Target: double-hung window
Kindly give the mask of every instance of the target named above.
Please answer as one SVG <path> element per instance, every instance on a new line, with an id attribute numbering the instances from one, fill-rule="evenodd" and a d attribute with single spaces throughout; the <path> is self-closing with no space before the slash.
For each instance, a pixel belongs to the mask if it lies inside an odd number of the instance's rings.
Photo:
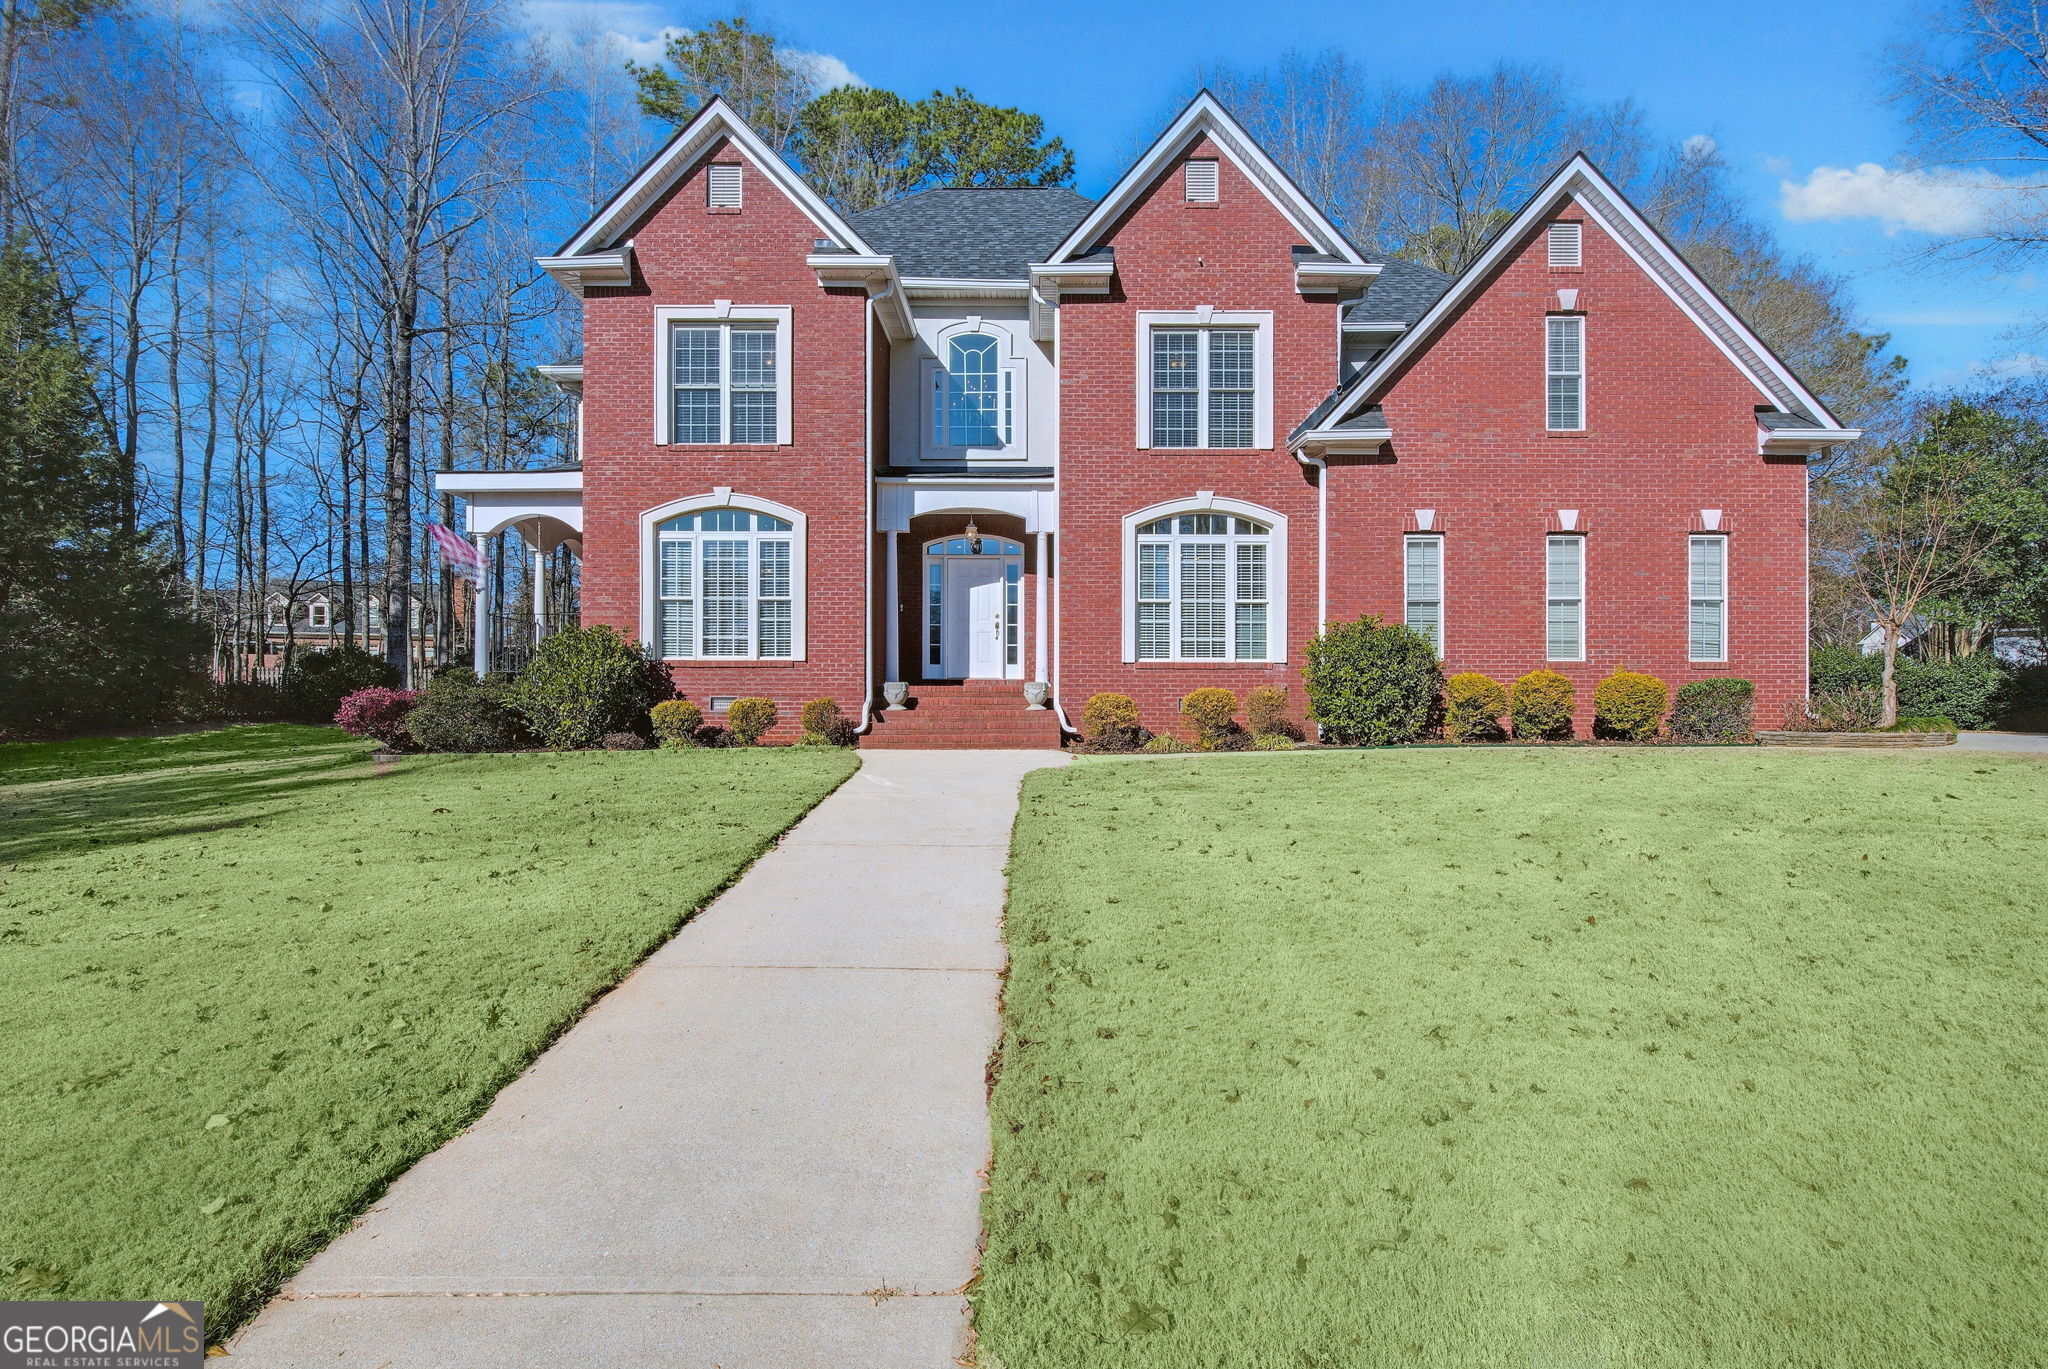
<path id="1" fill-rule="evenodd" d="M 790 658 L 793 653 L 793 555 L 795 534 L 790 521 L 734 508 L 693 512 L 663 522 L 656 527 L 656 636 L 663 658 Z"/>
<path id="2" fill-rule="evenodd" d="M 1136 529 L 1136 656 L 1142 660 L 1219 660 L 1260 661 L 1269 659 L 1269 584 L 1273 543 L 1272 528 L 1252 519 L 1217 513 L 1184 513 L 1147 522 Z"/>
<path id="3" fill-rule="evenodd" d="M 1249 448 L 1256 445 L 1258 335 L 1256 329 L 1228 327 L 1159 327 L 1151 334 L 1151 446 L 1175 448 Z"/>
<path id="4" fill-rule="evenodd" d="M 670 349 L 673 397 L 671 442 L 687 444 L 772 444 L 778 440 L 778 352 L 775 326 L 767 323 L 690 323 L 673 324 Z"/>
<path id="5" fill-rule="evenodd" d="M 1546 425 L 1550 431 L 1577 431 L 1585 428 L 1584 316 L 1554 315 L 1546 317 Z"/>
<path id="6" fill-rule="evenodd" d="M 1415 534 L 1406 537 L 1404 550 L 1405 606 L 1404 622 L 1411 628 L 1428 639 L 1441 659 L 1443 652 L 1443 537 L 1436 534 Z"/>
<path id="7" fill-rule="evenodd" d="M 942 447 L 993 448 L 1008 446 L 1012 440 L 1015 404 L 1013 370 L 1002 363 L 998 339 L 991 334 L 975 333 L 951 339 L 947 344 L 945 366 L 932 371 L 932 418 L 934 445 Z"/>
<path id="8" fill-rule="evenodd" d="M 1689 660 L 1696 662 L 1721 662 L 1727 660 L 1727 540 L 1724 535 L 1694 535 L 1689 538 L 1688 576 L 1689 582 Z"/>
<path id="9" fill-rule="evenodd" d="M 1577 535 L 1551 535 L 1546 540 L 1546 593 L 1547 659 L 1554 661 L 1577 661 L 1585 659 L 1585 537 Z"/>

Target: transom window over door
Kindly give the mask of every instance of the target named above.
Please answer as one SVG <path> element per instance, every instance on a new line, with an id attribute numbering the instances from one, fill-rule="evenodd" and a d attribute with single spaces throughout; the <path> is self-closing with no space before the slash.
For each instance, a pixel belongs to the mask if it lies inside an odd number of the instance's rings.
<path id="1" fill-rule="evenodd" d="M 1011 444 L 1015 409 L 1013 371 L 1001 363 L 998 338 L 977 332 L 949 340 L 944 367 L 933 373 L 933 432 L 935 445 L 951 447 L 1001 447 Z"/>
<path id="2" fill-rule="evenodd" d="M 1151 445 L 1159 447 L 1251 448 L 1256 444 L 1257 330 L 1249 328 L 1161 328 L 1153 329 L 1151 341 Z"/>
<path id="3" fill-rule="evenodd" d="M 1209 512 L 1179 514 L 1146 522 L 1136 528 L 1136 658 L 1143 660 L 1218 660 L 1261 661 L 1269 659 L 1269 574 L 1274 542 L 1272 526 L 1243 516 Z"/>
<path id="4" fill-rule="evenodd" d="M 674 391 L 671 442 L 694 444 L 774 444 L 777 440 L 778 377 L 775 326 L 758 323 L 674 324 L 671 342 L 672 380 Z"/>
<path id="5" fill-rule="evenodd" d="M 656 588 L 655 636 L 663 658 L 790 658 L 793 654 L 794 529 L 789 521 L 767 514 L 735 509 L 712 509 L 680 515 L 657 525 L 655 542 Z"/>

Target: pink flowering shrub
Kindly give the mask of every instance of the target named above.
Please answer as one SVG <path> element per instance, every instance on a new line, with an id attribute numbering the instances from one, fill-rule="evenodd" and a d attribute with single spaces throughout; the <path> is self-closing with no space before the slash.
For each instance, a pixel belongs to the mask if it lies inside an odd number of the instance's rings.
<path id="1" fill-rule="evenodd" d="M 419 699 L 419 693 L 378 686 L 360 689 L 350 693 L 342 699 L 334 721 L 351 735 L 371 738 L 392 747 L 407 745 L 410 740 L 406 726 L 406 717 Z"/>

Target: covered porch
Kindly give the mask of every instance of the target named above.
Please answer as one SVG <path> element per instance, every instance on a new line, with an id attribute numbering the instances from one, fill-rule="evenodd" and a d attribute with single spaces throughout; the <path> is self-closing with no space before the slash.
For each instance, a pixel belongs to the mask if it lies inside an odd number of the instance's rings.
<path id="1" fill-rule="evenodd" d="M 580 465 L 537 470 L 446 472 L 434 476 L 435 490 L 463 499 L 459 530 L 475 544 L 484 566 L 467 619 L 470 630 L 469 659 L 479 676 L 522 669 L 539 640 L 578 621 L 583 527 L 583 475 Z M 516 534 L 517 550 L 506 547 L 508 532 Z M 522 610 L 514 614 L 510 606 L 523 600 Z"/>

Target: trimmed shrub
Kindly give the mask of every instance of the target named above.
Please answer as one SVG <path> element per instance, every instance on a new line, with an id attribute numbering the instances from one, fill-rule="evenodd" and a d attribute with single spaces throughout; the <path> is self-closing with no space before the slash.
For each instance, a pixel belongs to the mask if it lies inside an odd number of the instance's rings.
<path id="1" fill-rule="evenodd" d="M 450 667 L 437 672 L 406 719 L 406 728 L 417 746 L 432 752 L 489 752 L 515 749 L 524 739 L 520 716 L 511 706 L 504 684 L 481 680 L 468 668 Z"/>
<path id="2" fill-rule="evenodd" d="M 753 746 L 775 725 L 778 715 L 774 702 L 766 697 L 750 696 L 734 699 L 727 709 L 728 728 L 738 746 Z"/>
<path id="3" fill-rule="evenodd" d="M 1905 717 L 1901 716 L 1890 728 L 1884 730 L 1894 732 L 1914 732 L 1955 733 L 1958 729 L 1953 720 L 1945 717 Z"/>
<path id="4" fill-rule="evenodd" d="M 2033 671 L 2007 668 L 1988 650 L 1952 661 L 1923 661 L 1901 654 L 1897 661 L 1898 708 L 1901 715 L 1951 717 L 1965 729 L 1989 727 L 2008 716 L 2025 713 L 2029 694 L 2037 695 L 2036 709 L 2048 700 L 2038 696 L 2043 687 L 2032 684 Z M 1834 645 L 1815 649 L 1810 656 L 1810 687 L 1813 697 L 1844 695 L 1853 689 L 1881 690 L 1882 655 L 1864 655 L 1854 646 Z"/>
<path id="5" fill-rule="evenodd" d="M 656 703 L 650 711 L 650 726 L 655 737 L 664 748 L 683 748 L 697 745 L 697 735 L 703 724 L 702 712 L 697 705 L 685 699 L 677 698 Z"/>
<path id="6" fill-rule="evenodd" d="M 1298 744 L 1293 738 L 1277 733 L 1265 733 L 1252 736 L 1249 749 L 1257 751 L 1284 751 L 1296 749 Z"/>
<path id="7" fill-rule="evenodd" d="M 1308 643 L 1303 676 L 1313 719 L 1340 745 L 1379 745 L 1411 741 L 1431 730 L 1439 714 L 1443 684 L 1442 670 L 1430 640 L 1404 625 L 1391 625 L 1374 616 L 1364 616 L 1352 623 L 1333 624 Z"/>
<path id="8" fill-rule="evenodd" d="M 1678 740 L 1708 742 L 1736 742 L 1750 740 L 1754 731 L 1754 684 L 1749 680 L 1734 678 L 1710 678 L 1689 682 L 1677 691 L 1670 718 L 1670 734 Z"/>
<path id="9" fill-rule="evenodd" d="M 1809 692 L 1814 695 L 1830 694 L 1854 686 L 1880 687 L 1883 659 L 1879 656 L 1865 656 L 1855 645 L 1833 644 L 1812 649 L 1809 661 Z"/>
<path id="10" fill-rule="evenodd" d="M 606 734 L 601 740 L 602 749 L 609 751 L 637 751 L 650 749 L 648 741 L 636 733 L 630 732 L 614 732 Z"/>
<path id="11" fill-rule="evenodd" d="M 1202 749 L 1217 750 L 1242 749 L 1244 733 L 1234 720 L 1240 702 L 1234 692 L 1219 686 L 1195 689 L 1181 700 L 1181 712 L 1194 721 L 1198 730 L 1198 742 Z"/>
<path id="12" fill-rule="evenodd" d="M 1569 678 L 1548 669 L 1539 669 L 1515 680 L 1510 692 L 1510 712 L 1514 737 L 1518 740 L 1563 740 L 1573 737 L 1574 688 Z"/>
<path id="13" fill-rule="evenodd" d="M 651 705 L 673 694 L 665 665 L 648 659 L 639 647 L 607 624 L 585 628 L 568 628 L 550 635 L 538 644 L 528 667 L 512 685 L 510 699 L 536 737 L 547 747 L 565 749 L 595 746 L 606 734 L 645 727 Z"/>
<path id="14" fill-rule="evenodd" d="M 1445 734 L 1450 741 L 1461 743 L 1496 741 L 1505 739 L 1506 731 L 1501 722 L 1509 707 L 1508 694 L 1503 686 L 1482 673 L 1462 672 L 1449 677 L 1445 685 Z"/>
<path id="15" fill-rule="evenodd" d="M 1084 705 L 1082 716 L 1082 734 L 1092 749 L 1112 752 L 1129 751 L 1141 746 L 1146 739 L 1141 737 L 1138 706 L 1129 696 L 1115 693 L 1099 693 L 1090 697 Z"/>
<path id="16" fill-rule="evenodd" d="M 1595 686 L 1595 736 L 1628 741 L 1641 741 L 1654 738 L 1662 723 L 1669 701 L 1668 688 L 1661 679 L 1644 673 L 1619 669 Z"/>
<path id="17" fill-rule="evenodd" d="M 381 658 L 355 645 L 297 653 L 283 672 L 280 683 L 286 715 L 298 720 L 319 723 L 333 722 L 344 698 L 360 690 L 380 687 L 394 690 L 400 683 L 400 673 Z"/>
<path id="18" fill-rule="evenodd" d="M 1136 749 L 1145 754 L 1181 754 L 1193 752 L 1197 748 L 1169 733 L 1163 733 L 1149 738 Z"/>
<path id="19" fill-rule="evenodd" d="M 1287 687 L 1277 685 L 1258 685 L 1248 691 L 1245 698 L 1246 728 L 1254 738 L 1277 737 L 1291 741 L 1301 741 L 1303 731 L 1292 716 Z"/>
<path id="20" fill-rule="evenodd" d="M 846 746 L 853 744 L 856 735 L 854 722 L 847 718 L 835 700 L 827 698 L 808 702 L 801 708 L 800 719 L 804 734 L 803 743 L 813 745 Z"/>
<path id="21" fill-rule="evenodd" d="M 410 739 L 406 724 L 406 716 L 420 699 L 418 691 L 401 691 L 380 686 L 356 690 L 343 698 L 332 720 L 350 735 L 378 740 L 389 748 L 407 745 Z"/>

